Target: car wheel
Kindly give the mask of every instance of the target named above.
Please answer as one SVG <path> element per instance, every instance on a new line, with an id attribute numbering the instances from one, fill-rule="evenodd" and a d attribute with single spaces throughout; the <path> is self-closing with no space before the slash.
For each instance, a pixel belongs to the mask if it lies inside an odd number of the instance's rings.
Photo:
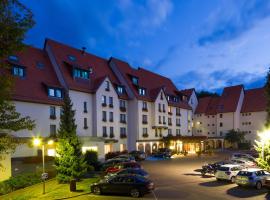
<path id="1" fill-rule="evenodd" d="M 262 188 L 262 183 L 261 182 L 257 182 L 256 185 L 256 189 L 259 190 Z"/>
<path id="2" fill-rule="evenodd" d="M 100 187 L 96 186 L 94 187 L 93 188 L 93 193 L 97 195 L 100 195 L 101 194 L 101 190 Z"/>
<path id="3" fill-rule="evenodd" d="M 136 198 L 140 197 L 140 193 L 138 189 L 132 189 L 130 192 L 130 194 L 131 196 Z"/>
<path id="4" fill-rule="evenodd" d="M 231 176 L 231 182 L 234 183 L 235 183 L 235 179 L 236 179 L 234 175 L 232 178 Z"/>

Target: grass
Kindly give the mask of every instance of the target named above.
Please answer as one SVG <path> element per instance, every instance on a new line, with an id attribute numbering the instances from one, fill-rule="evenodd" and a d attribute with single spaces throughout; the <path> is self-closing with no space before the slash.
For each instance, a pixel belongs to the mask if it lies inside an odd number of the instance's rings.
<path id="1" fill-rule="evenodd" d="M 42 195 L 42 190 L 43 186 L 42 183 L 37 184 L 23 189 L 21 189 L 0 197 L 1 200 L 22 200 L 37 199 L 41 200 L 58 199 L 74 199 L 72 198 L 81 199 L 89 199 L 88 193 L 89 195 L 90 193 L 90 184 L 91 184 L 97 180 L 97 178 L 88 178 L 90 179 L 85 179 L 80 182 L 77 182 L 77 191 L 75 192 L 70 192 L 69 189 L 69 184 L 58 184 L 56 180 L 54 179 L 50 180 L 46 182 L 46 194 Z"/>

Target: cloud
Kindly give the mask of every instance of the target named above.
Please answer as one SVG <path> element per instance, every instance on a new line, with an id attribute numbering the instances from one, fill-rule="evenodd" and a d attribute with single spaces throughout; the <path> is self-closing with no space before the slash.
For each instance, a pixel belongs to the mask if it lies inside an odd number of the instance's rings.
<path id="1" fill-rule="evenodd" d="M 214 43 L 231 40 L 241 35 L 245 32 L 249 30 L 254 27 L 254 26 L 258 21 L 267 17 L 270 15 L 270 1 L 266 0 L 247 0 L 242 4 L 240 6 L 240 10 L 236 9 L 234 13 L 229 13 L 229 15 L 224 17 L 225 16 L 220 16 L 222 11 L 216 13 L 215 11 L 217 21 L 218 21 L 215 25 L 213 29 L 210 33 L 202 35 L 197 42 L 199 46 L 203 46 Z M 212 20 L 214 17 L 211 16 Z"/>

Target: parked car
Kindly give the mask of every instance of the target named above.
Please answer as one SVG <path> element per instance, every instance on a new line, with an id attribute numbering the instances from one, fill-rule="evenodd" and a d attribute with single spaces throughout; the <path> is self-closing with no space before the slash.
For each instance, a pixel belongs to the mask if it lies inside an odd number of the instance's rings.
<path id="1" fill-rule="evenodd" d="M 228 180 L 232 182 L 233 183 L 235 182 L 236 176 L 237 175 L 239 171 L 243 169 L 243 166 L 234 164 L 225 164 L 227 165 L 223 165 L 218 168 L 216 173 L 215 176 L 217 180 Z"/>
<path id="2" fill-rule="evenodd" d="M 154 190 L 154 183 L 151 181 L 141 176 L 126 174 L 125 175 L 121 175 L 113 176 L 112 178 L 108 179 L 103 179 L 98 182 L 91 185 L 91 191 L 95 194 L 97 195 L 105 193 L 116 194 L 124 194 L 129 195 L 133 197 L 137 197 L 137 198 L 146 194 Z"/>
<path id="3" fill-rule="evenodd" d="M 110 173 L 103 178 L 107 178 L 118 175 L 127 174 L 139 175 L 144 177 L 147 178 L 149 177 L 149 175 L 146 171 L 142 169 L 132 168 L 125 168 L 127 169 L 122 169 L 119 171 L 115 173 Z"/>
<path id="4" fill-rule="evenodd" d="M 155 157 L 170 158 L 172 155 L 172 150 L 168 148 L 159 148 L 155 153 L 154 151 L 152 155 Z"/>
<path id="5" fill-rule="evenodd" d="M 253 168 L 249 168 L 251 169 L 244 169 L 238 172 L 237 176 L 236 177 L 235 183 L 240 186 L 252 186 L 257 188 L 255 189 L 260 189 L 264 186 L 266 185 L 266 179 L 269 178 L 270 178 L 270 174 L 266 171 L 261 169 Z"/>
<path id="6" fill-rule="evenodd" d="M 234 164 L 238 164 L 243 166 L 246 167 L 252 167 L 253 168 L 257 166 L 258 165 L 254 162 L 250 161 L 246 159 L 240 158 L 236 159 L 231 159 L 231 160 Z"/>
<path id="7" fill-rule="evenodd" d="M 256 159 L 252 156 L 250 154 L 238 153 L 234 153 L 233 155 L 232 153 L 231 159 L 245 159 L 250 161 L 255 162 Z"/>
<path id="8" fill-rule="evenodd" d="M 128 154 L 134 157 L 136 161 L 145 160 L 147 156 L 143 151 L 132 151 Z"/>
<path id="9" fill-rule="evenodd" d="M 111 159 L 103 163 L 101 167 L 101 170 L 105 170 L 109 167 L 113 166 L 119 163 L 126 162 L 130 161 L 129 160 L 120 158 L 116 159 Z"/>
<path id="10" fill-rule="evenodd" d="M 106 173 L 115 173 L 121 170 L 122 169 L 131 168 L 135 168 L 140 169 L 141 167 L 141 165 L 139 163 L 135 162 L 123 162 L 125 163 L 120 163 L 113 166 L 109 167 L 106 169 Z"/>
<path id="11" fill-rule="evenodd" d="M 201 174 L 203 175 L 208 174 L 212 174 L 214 175 L 219 167 L 222 165 L 228 164 L 232 164 L 232 162 L 230 161 L 222 161 L 214 163 L 205 165 L 202 166 Z"/>
<path id="12" fill-rule="evenodd" d="M 123 159 L 131 161 L 134 161 L 135 163 L 135 160 L 134 156 L 128 154 L 125 154 L 117 156 L 113 159 Z"/>

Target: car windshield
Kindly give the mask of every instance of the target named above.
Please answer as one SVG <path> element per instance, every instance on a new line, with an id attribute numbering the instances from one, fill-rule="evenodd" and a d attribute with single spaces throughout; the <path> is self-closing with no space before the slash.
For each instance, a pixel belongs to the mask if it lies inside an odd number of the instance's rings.
<path id="1" fill-rule="evenodd" d="M 236 175 L 245 176 L 252 176 L 252 172 L 246 171 L 241 171 Z"/>
<path id="2" fill-rule="evenodd" d="M 217 169 L 220 171 L 229 171 L 229 167 L 222 167 L 222 166 Z"/>

